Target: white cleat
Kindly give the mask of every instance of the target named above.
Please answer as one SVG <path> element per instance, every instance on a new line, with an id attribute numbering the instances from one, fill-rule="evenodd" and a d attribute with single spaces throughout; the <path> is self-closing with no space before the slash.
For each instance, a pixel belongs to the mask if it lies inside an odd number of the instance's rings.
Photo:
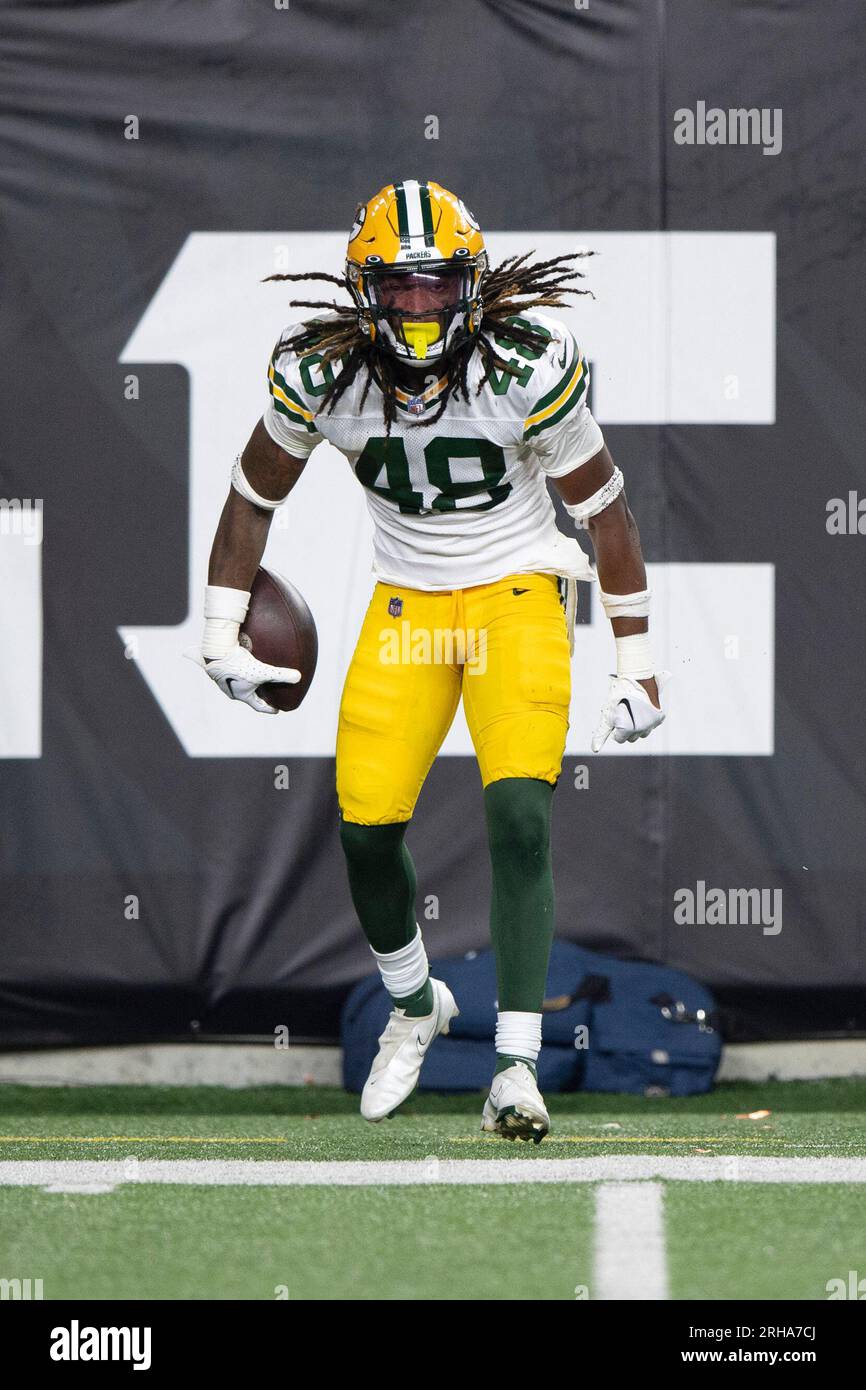
<path id="1" fill-rule="evenodd" d="M 435 1004 L 432 1013 L 421 1017 L 408 1017 L 401 1008 L 392 1010 L 386 1027 L 379 1039 L 379 1049 L 361 1096 L 361 1114 L 367 1121 L 378 1122 L 387 1117 L 414 1092 L 425 1056 L 434 1039 L 439 1035 L 448 1033 L 451 1020 L 460 1013 L 452 994 L 445 984 L 430 977 Z"/>
<path id="2" fill-rule="evenodd" d="M 494 1076 L 489 1096 L 485 1103 L 482 1118 L 482 1130 L 498 1134 L 509 1140 L 520 1139 L 527 1141 L 532 1139 L 537 1145 L 549 1131 L 550 1119 L 531 1069 L 520 1061 Z"/>

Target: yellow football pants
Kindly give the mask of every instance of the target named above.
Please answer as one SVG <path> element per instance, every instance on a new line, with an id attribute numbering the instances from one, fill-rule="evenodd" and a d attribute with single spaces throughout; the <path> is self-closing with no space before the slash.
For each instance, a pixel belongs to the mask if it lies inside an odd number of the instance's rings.
<path id="1" fill-rule="evenodd" d="M 344 819 L 364 826 L 409 821 L 426 777 L 453 720 L 461 695 L 484 786 L 503 778 L 524 777 L 555 783 L 561 771 L 570 699 L 570 656 L 565 616 L 555 576 L 520 573 L 489 584 L 437 594 L 379 582 L 374 591 L 347 676 L 341 701 L 336 756 L 338 800 Z"/>

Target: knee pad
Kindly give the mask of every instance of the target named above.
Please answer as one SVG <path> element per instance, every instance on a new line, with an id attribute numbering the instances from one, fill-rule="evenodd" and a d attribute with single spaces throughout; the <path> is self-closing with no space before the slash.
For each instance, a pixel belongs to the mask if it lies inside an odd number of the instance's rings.
<path id="1" fill-rule="evenodd" d="M 485 790 L 485 799 L 491 855 L 513 863 L 514 867 L 528 867 L 549 853 L 550 814 L 553 790 L 552 784 L 537 779 L 513 778 L 491 783 Z"/>
<path id="2" fill-rule="evenodd" d="M 339 831 L 341 844 L 346 858 L 350 865 L 364 865 L 390 859 L 400 854 L 403 840 L 409 822 L 402 822 L 370 826 L 347 821 L 341 817 Z"/>

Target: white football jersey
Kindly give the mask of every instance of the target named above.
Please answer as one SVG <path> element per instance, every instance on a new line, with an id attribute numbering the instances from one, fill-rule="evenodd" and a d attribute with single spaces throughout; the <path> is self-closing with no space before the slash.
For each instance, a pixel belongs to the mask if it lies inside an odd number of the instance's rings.
<path id="1" fill-rule="evenodd" d="M 306 459 L 323 438 L 343 454 L 363 487 L 375 529 L 373 570 L 378 579 L 419 589 L 444 591 L 492 582 L 511 574 L 540 572 L 589 578 L 589 564 L 577 541 L 558 530 L 545 478 L 566 475 L 595 455 L 603 444 L 602 432 L 587 407 L 588 366 L 573 336 L 559 320 L 533 309 L 515 321 L 543 328 L 551 336 L 544 352 L 531 351 L 506 339 L 495 340 L 500 354 L 520 368 L 518 377 L 496 370 L 478 393 L 484 369 L 477 349 L 468 368 L 469 400 L 452 396 L 440 421 L 428 427 L 423 416 L 433 414 L 447 382 L 432 368 L 426 381 L 419 371 L 419 395 L 398 388 L 398 418 L 386 439 L 381 391 L 374 379 L 361 406 L 367 374 L 363 368 L 330 413 L 318 413 L 335 364 L 322 365 L 320 356 L 275 351 L 269 370 L 270 402 L 262 420 L 272 438 L 295 458 Z"/>

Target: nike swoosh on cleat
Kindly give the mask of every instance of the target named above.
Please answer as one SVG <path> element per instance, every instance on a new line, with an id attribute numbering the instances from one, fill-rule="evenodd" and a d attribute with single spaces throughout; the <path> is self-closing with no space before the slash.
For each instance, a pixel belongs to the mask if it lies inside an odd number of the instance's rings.
<path id="1" fill-rule="evenodd" d="M 514 588 L 512 591 L 514 595 L 520 595 L 524 594 L 530 590 L 523 588 Z"/>

